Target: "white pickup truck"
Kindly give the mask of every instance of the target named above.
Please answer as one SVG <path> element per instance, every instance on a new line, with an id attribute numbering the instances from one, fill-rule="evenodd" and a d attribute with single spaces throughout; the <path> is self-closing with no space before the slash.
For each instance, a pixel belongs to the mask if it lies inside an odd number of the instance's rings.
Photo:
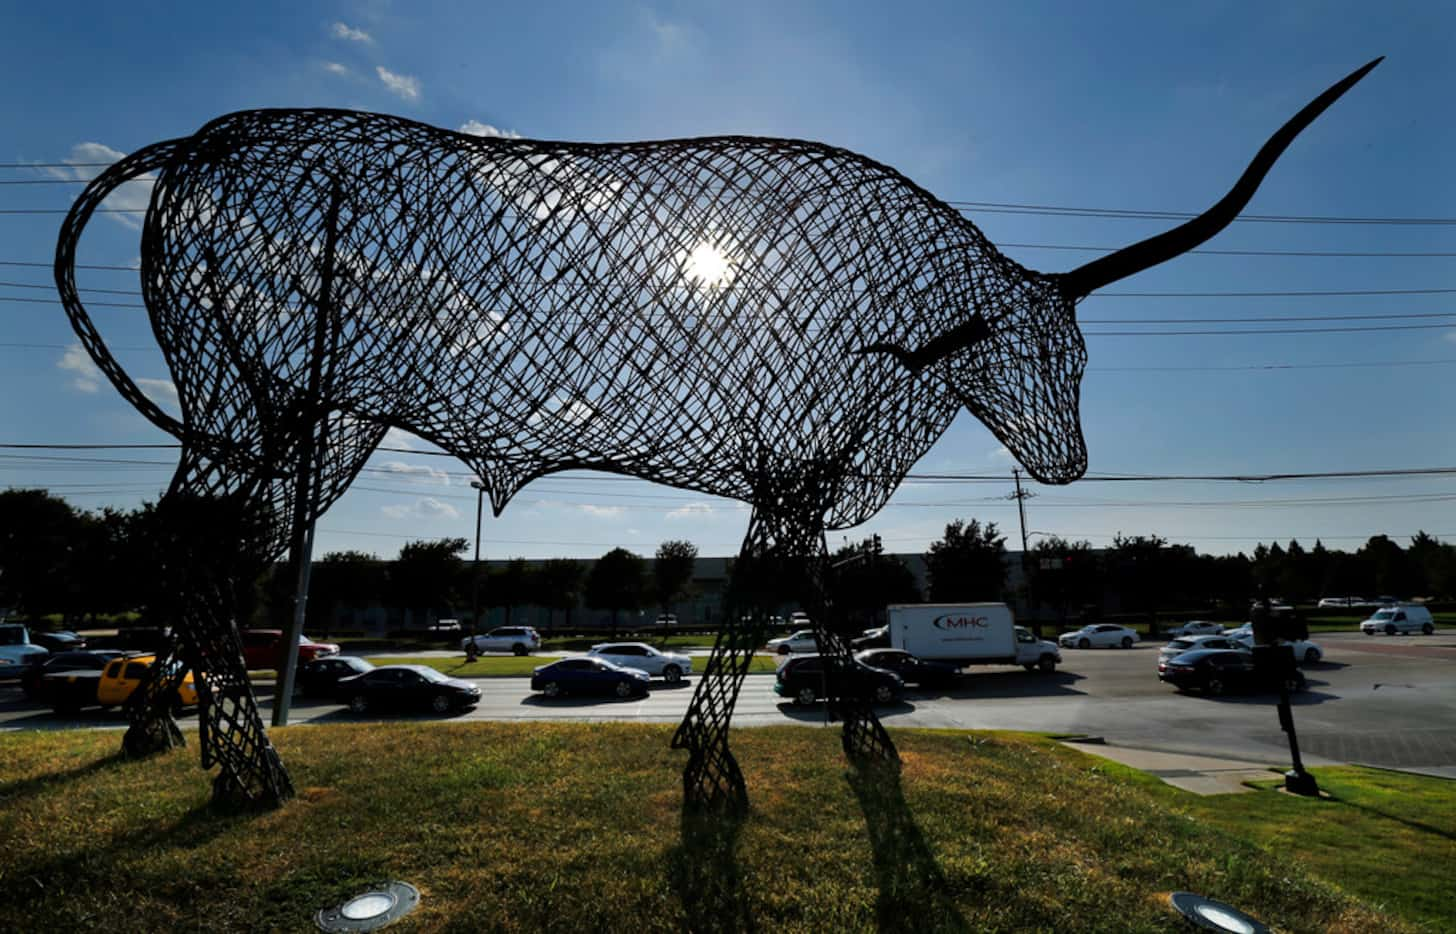
<path id="1" fill-rule="evenodd" d="M 0 678 L 19 678 L 26 665 L 42 662 L 49 654 L 47 649 L 31 643 L 28 629 L 25 625 L 16 623 L 0 623 Z"/>
<path id="2" fill-rule="evenodd" d="M 1056 643 L 1038 639 L 1029 629 L 1015 625 L 1012 611 L 1005 603 L 976 603 L 972 604 L 908 604 L 887 606 L 889 644 L 923 659 L 945 661 L 963 666 L 975 664 L 1017 664 L 1029 669 L 1051 673 L 1062 660 Z"/>

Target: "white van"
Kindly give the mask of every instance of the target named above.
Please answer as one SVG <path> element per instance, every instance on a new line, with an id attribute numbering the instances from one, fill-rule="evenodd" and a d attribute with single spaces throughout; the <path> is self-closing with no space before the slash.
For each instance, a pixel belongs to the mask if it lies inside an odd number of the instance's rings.
<path id="1" fill-rule="evenodd" d="M 1432 615 L 1428 608 L 1413 604 L 1398 604 L 1390 606 L 1383 607 L 1360 624 L 1361 631 L 1367 635 L 1373 635 L 1380 631 L 1390 635 L 1418 632 L 1428 635 L 1434 633 L 1434 623 Z"/>

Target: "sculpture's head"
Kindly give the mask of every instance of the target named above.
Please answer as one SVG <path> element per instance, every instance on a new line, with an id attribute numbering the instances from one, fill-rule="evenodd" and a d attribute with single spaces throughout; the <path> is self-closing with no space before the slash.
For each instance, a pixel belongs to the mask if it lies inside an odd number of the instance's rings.
<path id="1" fill-rule="evenodd" d="M 1068 483 L 1082 476 L 1088 464 L 1078 407 L 1080 381 L 1086 361 L 1085 345 L 1075 320 L 1076 302 L 1097 289 L 1185 253 L 1217 234 L 1243 209 L 1275 161 L 1302 130 L 1382 60 L 1377 58 L 1332 86 L 1293 117 L 1266 142 L 1228 194 L 1206 212 L 1176 228 L 1110 254 L 1067 273 L 1042 275 L 999 256 L 994 269 L 970 268 L 953 275 L 961 282 L 946 291 L 964 312 L 961 322 L 913 350 L 891 343 L 875 343 L 861 352 L 888 352 L 914 373 L 926 368 L 944 380 L 957 399 L 995 434 L 1032 476 L 1045 483 Z M 967 260 L 971 267 L 986 260 L 978 257 Z"/>

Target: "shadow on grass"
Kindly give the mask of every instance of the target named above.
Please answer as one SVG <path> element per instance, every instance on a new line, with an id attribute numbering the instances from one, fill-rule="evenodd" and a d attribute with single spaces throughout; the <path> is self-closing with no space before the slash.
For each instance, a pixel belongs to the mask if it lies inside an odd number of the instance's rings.
<path id="1" fill-rule="evenodd" d="M 42 791 L 49 793 L 57 792 L 68 784 L 127 761 L 118 745 L 117 750 L 109 755 L 61 772 L 42 774 L 6 785 L 0 787 L 0 805 L 8 805 Z"/>
<path id="2" fill-rule="evenodd" d="M 238 823 L 250 821 L 258 813 L 255 809 L 219 806 L 209 800 L 199 804 L 170 823 L 151 823 L 110 837 L 102 847 L 93 838 L 77 839 L 75 848 L 36 864 L 12 866 L 13 878 L 30 880 L 32 885 L 16 885 L 10 907 L 22 909 L 52 897 L 45 885 L 64 879 L 67 886 L 83 890 L 118 885 L 124 891 L 127 886 L 148 884 L 135 876 L 132 864 L 139 856 L 144 860 L 151 854 L 170 849 L 195 850 Z"/>
<path id="3" fill-rule="evenodd" d="M 735 853 L 736 843 L 744 820 L 739 816 L 685 808 L 681 820 L 682 842 L 669 853 L 669 871 L 674 890 L 680 894 L 687 919 L 687 929 L 696 932 L 728 932 L 756 930 L 746 893 L 743 888 Z"/>
<path id="4" fill-rule="evenodd" d="M 1327 792 L 1328 796 L 1327 801 L 1355 809 L 1375 817 L 1399 823 L 1419 832 L 1435 835 L 1451 841 L 1456 841 L 1456 832 L 1435 827 L 1420 821 L 1404 818 L 1383 810 L 1358 803 Z"/>
<path id="5" fill-rule="evenodd" d="M 876 905 L 877 926 L 880 931 L 911 931 L 966 932 L 970 930 L 954 902 L 945 876 L 905 802 L 898 772 L 892 769 L 853 769 L 847 777 L 865 815 L 879 894 Z"/>

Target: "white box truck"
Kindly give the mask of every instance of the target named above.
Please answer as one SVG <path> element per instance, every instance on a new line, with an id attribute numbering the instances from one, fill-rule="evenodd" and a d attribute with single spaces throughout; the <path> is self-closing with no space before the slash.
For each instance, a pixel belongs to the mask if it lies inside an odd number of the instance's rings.
<path id="1" fill-rule="evenodd" d="M 1061 661 L 1060 651 L 1055 643 L 1037 639 L 1030 630 L 1015 625 L 1012 610 L 1005 603 L 975 603 L 971 604 L 901 604 L 887 607 L 889 641 L 892 646 L 924 659 L 944 661 L 963 666 L 975 664 L 1019 664 L 1029 670 L 1052 672 Z"/>

